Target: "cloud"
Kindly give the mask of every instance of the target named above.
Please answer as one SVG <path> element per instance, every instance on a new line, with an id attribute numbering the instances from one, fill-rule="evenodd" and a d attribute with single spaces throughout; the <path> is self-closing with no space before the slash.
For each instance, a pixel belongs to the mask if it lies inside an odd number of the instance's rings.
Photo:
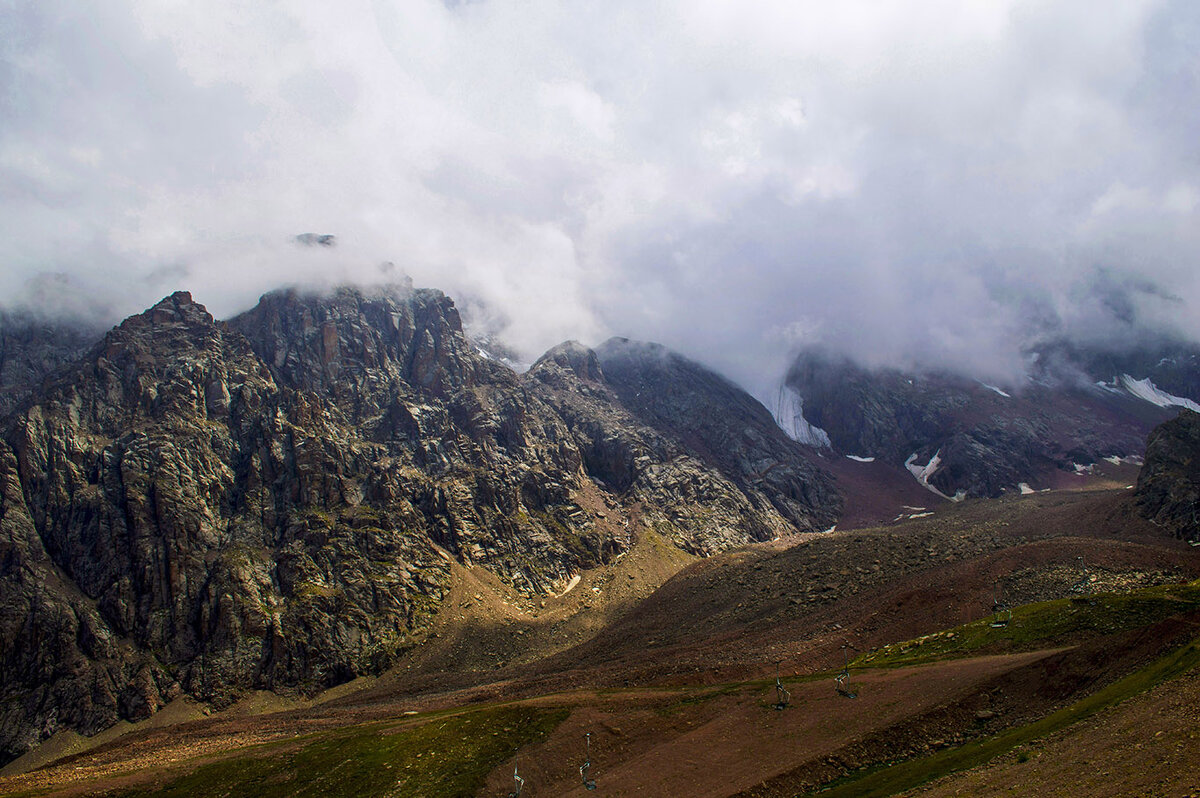
<path id="1" fill-rule="evenodd" d="M 219 315 L 231 315 L 280 283 L 387 280 L 379 264 L 392 261 L 417 281 L 460 297 L 528 359 L 564 338 L 596 342 L 611 334 L 656 340 L 705 361 L 767 397 L 793 346 L 821 342 L 870 363 L 945 365 L 997 380 L 1019 374 L 1029 337 L 1054 333 L 1092 341 L 1161 329 L 1200 338 L 1200 160 L 1194 144 L 1200 131 L 1200 7 L 1186 1 L 1130 0 L 1098 12 L 1091 2 L 779 2 L 748 5 L 715 0 L 628 2 L 369 0 L 280 4 L 10 0 L 0 10 L 0 228 L 6 245 L 0 292 L 6 303 L 47 302 L 47 284 L 100 312 L 132 313 L 173 289 L 187 288 Z M 294 237 L 305 232 L 336 234 L 335 248 L 296 247 Z"/>

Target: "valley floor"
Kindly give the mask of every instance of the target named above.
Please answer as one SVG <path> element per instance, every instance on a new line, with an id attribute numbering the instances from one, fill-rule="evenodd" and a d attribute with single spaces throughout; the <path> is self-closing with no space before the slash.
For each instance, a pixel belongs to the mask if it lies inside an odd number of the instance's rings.
<path id="1" fill-rule="evenodd" d="M 836 795 L 1189 795 L 1200 789 L 1199 703 L 1200 551 L 1163 536 L 1132 513 L 1124 490 L 1080 494 L 1052 493 L 941 507 L 932 515 L 890 526 L 764 544 L 699 562 L 677 555 L 649 534 L 610 574 L 591 573 L 566 596 L 533 604 L 477 571 L 462 573 L 432 639 L 383 677 L 344 687 L 320 703 L 247 702 L 233 711 L 157 728 L 144 728 L 30 772 L 0 777 L 0 795 L 290 795 L 503 796 L 513 789 L 513 766 L 526 781 L 520 797 L 577 795 L 790 798 L 826 786 Z M 1015 611 L 1008 627 L 993 627 L 990 604 L 999 582 Z M 850 658 L 854 700 L 837 694 L 832 676 Z M 584 791 L 579 773 L 589 732 L 595 793 Z M 774 710 L 776 667 L 792 696 L 789 708 Z M 1082 574 L 1079 557 L 1087 558 L 1087 595 L 1071 594 Z"/>

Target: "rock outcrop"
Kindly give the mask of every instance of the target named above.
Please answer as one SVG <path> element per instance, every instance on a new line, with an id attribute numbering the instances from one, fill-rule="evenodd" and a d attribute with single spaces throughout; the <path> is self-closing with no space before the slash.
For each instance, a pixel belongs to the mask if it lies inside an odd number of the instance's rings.
<path id="1" fill-rule="evenodd" d="M 1136 499 L 1143 516 L 1168 530 L 1175 536 L 1195 542 L 1200 540 L 1200 414 L 1186 409 L 1175 418 L 1154 429 L 1149 436 L 1144 463 L 1137 482 Z"/>
<path id="2" fill-rule="evenodd" d="M 403 287 L 369 292 L 343 289 L 326 296 L 287 290 L 267 295 L 251 310 L 223 324 L 182 291 L 122 323 L 4 419 L 0 461 L 0 763 L 64 728 L 91 734 L 117 721 L 143 719 L 180 694 L 222 706 L 250 689 L 311 692 L 384 668 L 421 640 L 445 593 L 452 562 L 484 566 L 527 594 L 555 592 L 582 569 L 603 566 L 629 547 L 638 529 L 607 521 L 582 498 L 601 490 L 612 505 L 631 508 L 681 547 L 699 554 L 834 523 L 839 504 L 830 478 L 814 469 L 754 400 L 710 371 L 657 348 L 646 359 L 622 343 L 594 352 L 574 343 L 555 347 L 524 376 L 480 355 L 465 337 L 454 304 L 440 292 Z M 659 399 L 638 396 L 639 385 L 652 386 Z"/>

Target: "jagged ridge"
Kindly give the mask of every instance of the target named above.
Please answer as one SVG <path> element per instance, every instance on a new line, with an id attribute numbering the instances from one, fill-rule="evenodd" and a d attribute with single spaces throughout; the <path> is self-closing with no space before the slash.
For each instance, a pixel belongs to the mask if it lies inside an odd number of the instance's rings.
<path id="1" fill-rule="evenodd" d="M 122 718 L 141 719 L 182 693 L 221 705 L 251 688 L 312 691 L 385 668 L 404 648 L 418 644 L 444 593 L 451 561 L 485 566 L 530 594 L 555 590 L 579 570 L 603 564 L 628 548 L 637 530 L 601 522 L 578 503 L 581 490 L 600 488 L 615 502 L 641 508 L 645 519 L 684 549 L 703 554 L 754 540 L 832 524 L 838 507 L 831 481 L 807 464 L 759 405 L 729 383 L 678 357 L 611 358 L 616 379 L 608 377 L 597 354 L 575 344 L 557 347 L 522 377 L 478 355 L 464 336 L 453 302 L 439 292 L 402 287 L 366 293 L 343 288 L 326 297 L 292 290 L 266 295 L 254 309 L 224 324 L 181 291 L 124 322 L 5 421 L 0 456 L 0 760 L 10 759 L 61 728 L 93 733 Z M 628 373 L 656 384 L 662 405 L 633 400 Z"/>

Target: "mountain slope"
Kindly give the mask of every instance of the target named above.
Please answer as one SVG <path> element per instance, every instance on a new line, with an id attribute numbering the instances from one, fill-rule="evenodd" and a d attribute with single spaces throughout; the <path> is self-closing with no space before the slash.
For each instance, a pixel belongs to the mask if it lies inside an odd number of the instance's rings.
<path id="1" fill-rule="evenodd" d="M 805 420 L 826 434 L 835 453 L 861 458 L 874 458 L 909 470 L 918 482 L 943 497 L 995 496 L 1027 486 L 1040 487 L 1059 481 L 1058 473 L 1084 473 L 1103 458 L 1138 456 L 1143 452 L 1148 431 L 1200 396 L 1171 394 L 1154 382 L 1155 377 L 1178 391 L 1193 391 L 1193 357 L 1182 347 L 1173 360 L 1163 356 L 1151 366 L 1144 357 L 1054 351 L 1038 361 L 1028 384 L 1006 389 L 947 373 L 910 373 L 894 369 L 867 369 L 845 359 L 816 351 L 801 353 L 789 372 L 785 385 L 801 397 Z M 1143 369 L 1135 374 L 1084 371 L 1109 367 Z"/>
<path id="2" fill-rule="evenodd" d="M 1200 413 L 1185 409 L 1176 418 L 1162 424 L 1151 433 L 1147 446 L 1145 463 L 1139 475 L 1136 494 L 1138 504 L 1144 516 L 1176 536 L 1195 542 L 1200 541 L 1200 522 L 1196 513 L 1200 507 Z"/>
<path id="3" fill-rule="evenodd" d="M 0 309 L 0 418 L 11 412 L 52 374 L 58 369 L 82 355 L 101 337 L 103 331 L 90 325 L 71 320 L 53 322 L 28 312 L 7 312 Z"/>
<path id="4" fill-rule="evenodd" d="M 677 545 L 699 555 L 832 523 L 838 504 L 829 479 L 804 462 L 798 449 L 755 439 L 738 444 L 742 459 L 790 476 L 755 484 L 695 441 L 660 432 L 625 405 L 586 350 L 560 346 L 522 377 L 479 355 L 464 336 L 453 303 L 440 292 L 403 287 L 369 292 L 342 288 L 326 296 L 286 290 L 265 296 L 255 308 L 223 324 L 181 291 L 123 323 L 4 421 L 0 471 L 0 759 L 10 759 L 61 728 L 93 733 L 121 719 L 142 719 L 181 694 L 223 706 L 250 689 L 311 692 L 383 669 L 422 640 L 447 588 L 451 561 L 485 567 L 528 596 L 557 592 L 584 569 L 602 566 L 629 549 L 642 527 L 628 522 L 635 513 Z M 742 426 L 760 423 L 766 411 L 731 385 L 693 364 L 688 375 L 701 377 L 678 391 Z"/>

